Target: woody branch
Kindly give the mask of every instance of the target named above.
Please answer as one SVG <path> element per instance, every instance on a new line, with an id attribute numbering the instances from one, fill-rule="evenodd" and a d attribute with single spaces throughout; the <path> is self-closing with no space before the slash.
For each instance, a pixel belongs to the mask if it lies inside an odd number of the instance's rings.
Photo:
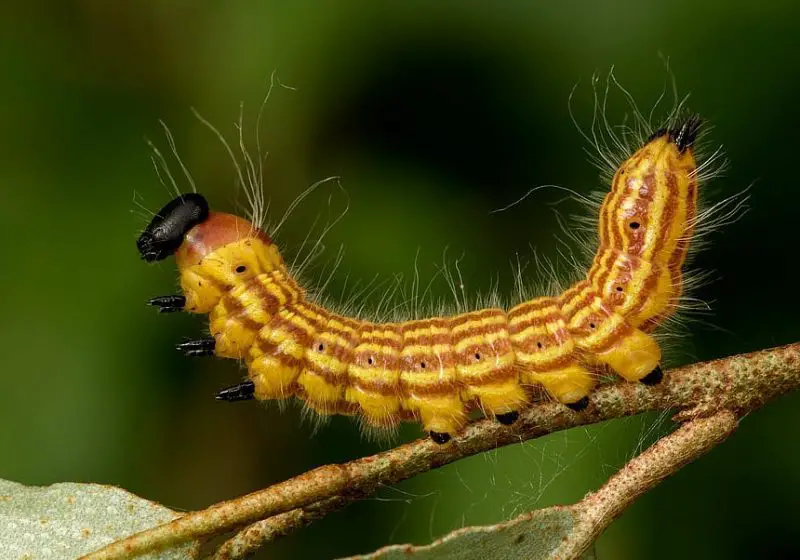
<path id="1" fill-rule="evenodd" d="M 448 445 L 440 446 L 425 438 L 381 453 L 339 465 L 327 465 L 242 497 L 219 503 L 201 511 L 189 513 L 173 521 L 130 536 L 83 557 L 83 560 L 107 560 L 128 558 L 193 540 L 221 534 L 260 520 L 277 535 L 286 533 L 309 520 L 308 512 L 317 511 L 317 517 L 376 491 L 379 487 L 392 484 L 468 456 L 569 428 L 654 410 L 679 409 L 676 419 L 684 421 L 728 411 L 739 417 L 758 408 L 770 400 L 800 387 L 800 342 L 790 345 L 691 365 L 671 370 L 659 386 L 649 387 L 640 384 L 618 383 L 602 387 L 593 392 L 590 407 L 577 414 L 557 403 L 540 403 L 523 412 L 518 422 L 510 428 L 487 419 L 474 423 Z M 275 525 L 273 518 L 287 513 Z"/>

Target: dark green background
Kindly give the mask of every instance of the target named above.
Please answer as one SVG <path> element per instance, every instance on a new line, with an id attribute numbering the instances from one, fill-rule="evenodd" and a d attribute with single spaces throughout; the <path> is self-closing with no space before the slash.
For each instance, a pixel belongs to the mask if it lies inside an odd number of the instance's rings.
<path id="1" fill-rule="evenodd" d="M 692 92 L 690 106 L 712 122 L 711 142 L 725 145 L 732 167 L 713 187 L 718 198 L 752 185 L 751 212 L 715 236 L 695 264 L 716 279 L 697 294 L 714 306 L 680 343 L 675 364 L 800 341 L 797 317 L 798 129 L 800 11 L 792 0 L 733 3 L 719 1 L 521 2 L 118 2 L 112 1 L 13 3 L 0 9 L 0 218 L 2 302 L 0 392 L 0 476 L 31 484 L 87 480 L 118 485 L 171 507 L 189 510 L 254 490 L 322 464 L 349 460 L 387 447 L 365 442 L 350 420 L 338 418 L 315 433 L 296 407 L 283 412 L 251 403 L 228 405 L 214 402 L 213 392 L 241 378 L 233 361 L 183 359 L 172 345 L 204 332 L 201 317 L 159 316 L 143 302 L 175 290 L 174 264 L 144 265 L 133 244 L 148 219 L 133 198 L 154 212 L 170 198 L 152 171 L 145 136 L 167 149 L 157 119 L 167 121 L 201 190 L 218 209 L 235 209 L 234 172 L 220 144 L 190 114 L 193 106 L 232 138 L 239 100 L 244 100 L 250 127 L 272 70 L 298 91 L 278 90 L 268 104 L 261 132 L 270 151 L 264 185 L 278 215 L 308 184 L 340 174 L 351 210 L 329 236 L 323 264 L 344 244 L 346 252 L 332 283 L 334 299 L 345 280 L 412 275 L 416 256 L 423 285 L 433 278 L 445 247 L 451 259 L 463 255 L 461 267 L 470 295 L 488 288 L 496 278 L 503 293 L 511 295 L 511 260 L 531 258 L 532 248 L 555 258 L 558 226 L 550 205 L 564 195 L 545 189 L 506 213 L 489 214 L 536 185 L 553 183 L 585 192 L 602 187 L 566 110 L 570 89 L 580 82 L 572 107 L 586 126 L 592 110 L 590 77 L 615 65 L 617 75 L 643 108 L 655 102 L 666 75 L 659 53 L 669 58 L 681 92 Z M 472 458 L 398 485 L 271 546 L 264 558 L 327 558 L 402 542 L 423 543 L 461 525 L 500 521 L 529 508 L 579 500 L 670 424 L 650 415 L 572 431 Z M 779 400 L 745 419 L 735 437 L 642 498 L 598 541 L 600 559 L 781 557 L 799 551 L 800 445 L 796 437 L 800 400 L 796 395 Z M 279 236 L 289 254 L 299 246 L 316 216 L 335 215 L 346 201 L 340 190 L 320 189 L 301 206 Z M 413 425 L 402 432 L 402 440 L 419 435 Z M 442 280 L 434 282 L 436 294 L 447 295 Z M 621 121 L 619 97 L 610 118 Z"/>

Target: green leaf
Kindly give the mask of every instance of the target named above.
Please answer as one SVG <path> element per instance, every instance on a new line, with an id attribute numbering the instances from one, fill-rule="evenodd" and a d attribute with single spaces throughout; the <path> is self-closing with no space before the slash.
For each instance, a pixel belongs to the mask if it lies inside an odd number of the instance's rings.
<path id="1" fill-rule="evenodd" d="M 487 526 L 466 527 L 455 531 L 429 545 L 422 546 L 404 545 L 396 545 L 385 547 L 369 555 L 352 557 L 350 560 L 427 560 L 487 560 L 493 558 L 534 560 L 551 558 L 551 554 L 571 532 L 576 521 L 574 514 L 570 508 L 557 506 L 524 514 L 505 523 Z"/>
<path id="2" fill-rule="evenodd" d="M 134 533 L 174 519 L 179 514 L 158 504 L 145 500 L 117 487 L 95 484 L 61 483 L 45 487 L 28 487 L 21 484 L 0 479 L 0 558 L 11 560 L 71 560 L 100 548 L 109 543 Z M 189 544 L 175 549 L 141 557 L 152 559 L 186 560 L 198 557 L 197 544 Z"/>

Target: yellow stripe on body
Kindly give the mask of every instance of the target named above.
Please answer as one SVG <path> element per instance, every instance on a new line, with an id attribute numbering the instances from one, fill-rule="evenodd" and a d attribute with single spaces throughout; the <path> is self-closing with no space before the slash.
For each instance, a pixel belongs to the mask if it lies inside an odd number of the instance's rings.
<path id="1" fill-rule="evenodd" d="M 502 309 L 488 309 L 497 313 L 483 318 L 478 318 L 459 324 L 454 324 L 451 329 L 451 333 L 454 337 L 466 330 L 470 330 L 474 328 L 474 322 L 478 321 L 481 326 L 505 326 L 507 322 L 506 314 Z M 453 319 L 462 318 L 466 316 L 476 316 L 481 313 L 485 313 L 487 309 L 477 311 L 464 314 L 459 316 L 453 317 Z"/>

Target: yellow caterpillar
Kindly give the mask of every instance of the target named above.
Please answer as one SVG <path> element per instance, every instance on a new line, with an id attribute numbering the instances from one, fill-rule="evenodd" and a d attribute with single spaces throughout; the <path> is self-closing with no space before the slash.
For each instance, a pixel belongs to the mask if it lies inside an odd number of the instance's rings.
<path id="1" fill-rule="evenodd" d="M 183 295 L 159 297 L 149 301 L 165 312 L 182 310 L 209 315 L 211 338 L 179 345 L 189 355 L 214 355 L 246 361 L 249 380 L 220 392 L 217 399 L 228 400 L 300 398 L 317 413 L 359 415 L 371 426 L 392 426 L 402 420 L 419 420 L 435 442 L 444 444 L 467 423 L 469 411 L 476 407 L 505 425 L 513 423 L 532 398 L 532 388 L 539 387 L 576 412 L 585 408 L 600 371 L 611 370 L 628 381 L 655 384 L 662 380 L 661 349 L 650 333 L 676 310 L 683 286 L 682 269 L 697 220 L 698 165 L 692 150 L 702 122 L 694 116 L 655 133 L 618 167 L 600 207 L 597 228 L 599 243 L 586 277 L 555 297 L 537 297 L 508 309 L 490 308 L 455 315 L 395 323 L 375 323 L 334 313 L 311 299 L 291 275 L 276 245 L 257 225 L 241 217 L 210 211 L 206 199 L 194 192 L 173 199 L 155 217 L 136 243 L 143 260 L 156 261 L 175 254 Z"/>

